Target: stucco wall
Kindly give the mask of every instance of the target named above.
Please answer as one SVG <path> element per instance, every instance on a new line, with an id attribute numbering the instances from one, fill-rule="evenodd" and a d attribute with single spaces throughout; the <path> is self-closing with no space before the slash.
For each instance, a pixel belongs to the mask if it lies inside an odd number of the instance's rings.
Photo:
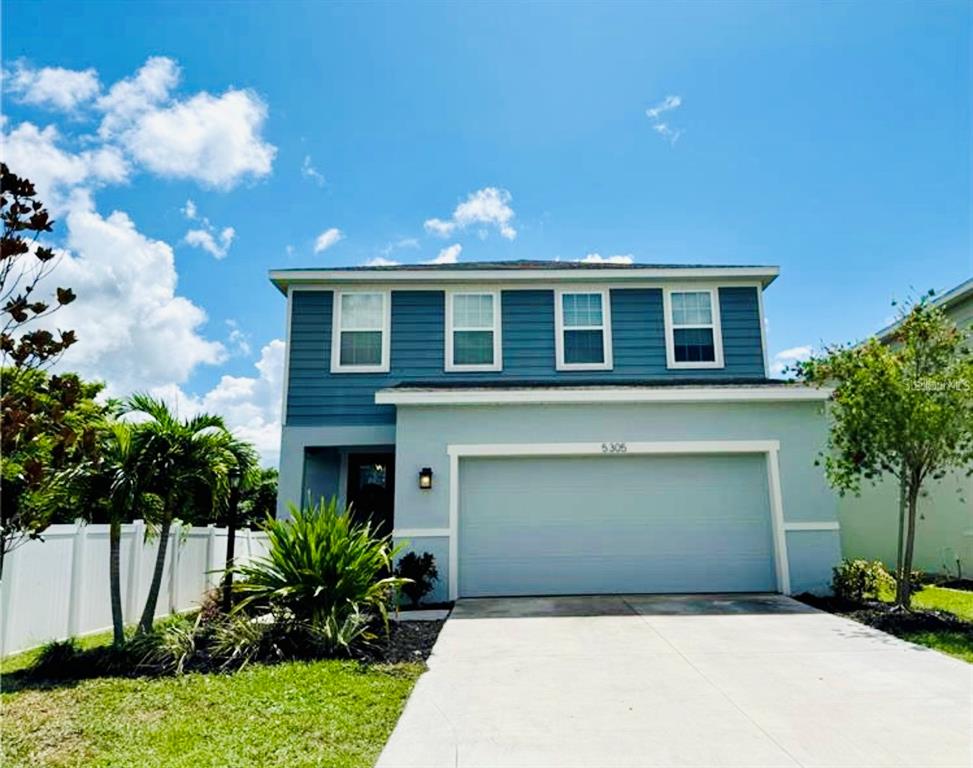
<path id="1" fill-rule="evenodd" d="M 814 461 L 826 440 L 827 426 L 822 403 L 767 403 L 542 405 L 490 407 L 437 407 L 399 406 L 396 429 L 396 529 L 449 528 L 449 465 L 447 450 L 448 444 L 722 440 L 779 440 L 784 522 L 836 522 L 837 500 Z M 792 592 L 825 589 L 839 555 L 838 531 L 792 531 L 787 534 L 788 554 L 794 561 L 791 567 Z M 434 488 L 421 492 L 414 479 L 424 465 L 434 468 Z"/>

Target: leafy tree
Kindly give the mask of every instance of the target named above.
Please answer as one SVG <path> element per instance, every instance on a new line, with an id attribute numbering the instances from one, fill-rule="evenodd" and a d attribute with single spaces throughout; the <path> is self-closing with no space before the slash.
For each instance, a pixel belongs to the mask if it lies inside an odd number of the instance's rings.
<path id="1" fill-rule="evenodd" d="M 108 407 L 94 401 L 103 388 L 100 383 L 83 382 L 75 373 L 52 376 L 43 370 L 3 368 L 0 372 L 0 474 L 0 575 L 5 555 L 25 541 L 38 538 L 59 511 L 58 498 L 51 495 L 50 481 L 55 474 L 86 460 L 97 453 L 97 435 Z"/>
<path id="2" fill-rule="evenodd" d="M 253 527 L 260 526 L 268 516 L 274 517 L 276 512 L 278 484 L 278 470 L 274 468 L 259 468 L 256 477 L 243 489 L 240 500 L 238 524 L 242 526 Z"/>
<path id="3" fill-rule="evenodd" d="M 133 449 L 141 480 L 141 492 L 156 494 L 162 500 L 157 520 L 160 540 L 152 580 L 138 628 L 143 634 L 151 631 L 159 594 L 172 522 L 179 511 L 198 502 L 201 497 L 208 498 L 212 510 L 228 495 L 230 467 L 228 445 L 231 438 L 221 417 L 204 414 L 181 420 L 171 412 L 165 402 L 145 394 L 135 394 L 124 405 L 125 412 L 145 417 L 133 434 Z"/>
<path id="4" fill-rule="evenodd" d="M 834 346 L 797 367 L 798 377 L 811 384 L 835 386 L 831 410 L 833 418 L 825 464 L 828 481 L 842 493 L 859 493 L 862 480 L 874 483 L 887 476 L 896 477 L 900 485 L 899 542 L 896 569 L 897 587 L 896 604 L 907 609 L 911 606 L 912 572 L 918 500 L 928 480 L 941 478 L 954 469 L 964 469 L 971 475 L 973 458 L 973 356 L 960 329 L 925 297 L 910 309 L 887 340 L 872 339 L 858 346 Z"/>
<path id="5" fill-rule="evenodd" d="M 10 363 L 17 369 L 37 368 L 52 363 L 77 340 L 73 331 L 58 331 L 56 335 L 45 329 L 26 330 L 25 326 L 52 313 L 75 300 L 75 294 L 68 288 L 58 287 L 50 301 L 41 300 L 34 296 L 37 286 L 56 266 L 57 260 L 52 249 L 37 243 L 37 237 L 53 230 L 53 222 L 30 181 L 11 172 L 5 163 L 0 163 L 0 218 L 4 227 L 0 244 L 0 304 L 2 311 L 0 330 L 0 360 L 4 366 Z"/>
<path id="6" fill-rule="evenodd" d="M 38 237 L 53 230 L 53 223 L 31 182 L 12 173 L 5 163 L 0 163 L 0 219 L 3 223 L 0 238 L 0 367 L 2 407 L 0 411 L 2 482 L 2 511 L 0 515 L 0 576 L 4 555 L 24 540 L 36 538 L 50 522 L 50 511 L 35 501 L 44 479 L 59 468 L 58 461 L 76 452 L 88 432 L 78 427 L 76 415 L 94 396 L 90 388 L 75 376 L 38 377 L 37 371 L 57 360 L 76 340 L 73 330 L 52 332 L 27 326 L 75 300 L 75 294 L 68 288 L 57 287 L 54 296 L 45 301 L 34 295 L 38 285 L 58 264 L 53 249 L 38 243 Z"/>

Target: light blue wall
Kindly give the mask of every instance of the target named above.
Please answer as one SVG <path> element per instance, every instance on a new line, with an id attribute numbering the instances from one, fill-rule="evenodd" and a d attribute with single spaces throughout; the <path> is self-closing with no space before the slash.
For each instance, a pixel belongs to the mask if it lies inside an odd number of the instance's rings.
<path id="1" fill-rule="evenodd" d="M 348 446 L 369 449 L 391 448 L 395 441 L 395 425 L 365 425 L 361 426 L 324 426 L 320 427 L 284 426 L 282 430 L 278 488 L 277 517 L 286 517 L 289 503 L 300 504 L 305 497 L 305 482 L 306 456 L 309 451 L 325 447 L 343 448 Z M 338 482 L 339 495 L 343 491 L 344 483 L 339 477 Z M 312 476 L 318 471 L 312 466 Z M 319 489 L 327 486 L 318 484 Z"/>
<path id="2" fill-rule="evenodd" d="M 374 405 L 374 391 L 404 381 L 460 382 L 477 380 L 544 381 L 560 380 L 625 382 L 675 378 L 711 379 L 724 378 L 763 379 L 764 369 L 757 288 L 724 286 L 719 293 L 725 364 L 724 369 L 674 370 L 666 369 L 662 292 L 660 288 L 612 289 L 611 306 L 614 367 L 612 371 L 557 371 L 555 365 L 554 290 L 507 290 L 502 292 L 502 325 L 503 371 L 498 373 L 445 373 L 444 368 L 444 295 L 443 291 L 392 291 L 390 372 L 386 374 L 330 374 L 333 293 L 327 290 L 293 292 L 289 355 L 289 377 L 286 425 L 291 426 L 392 424 L 395 420 L 395 407 Z"/>
<path id="3" fill-rule="evenodd" d="M 449 539 L 444 537 L 396 537 L 395 543 L 405 545 L 397 560 L 409 552 L 414 552 L 419 555 L 427 552 L 433 555 L 439 575 L 439 579 L 434 585 L 432 592 L 422 600 L 426 603 L 432 603 L 445 602 L 449 600 L 448 590 L 449 576 Z"/>
<path id="4" fill-rule="evenodd" d="M 712 440 L 780 440 L 781 487 L 785 522 L 836 522 L 836 499 L 813 460 L 826 441 L 827 425 L 822 404 L 810 402 L 772 403 L 621 404 L 477 407 L 399 407 L 396 429 L 397 482 L 395 515 L 397 528 L 449 528 L 448 472 L 449 464 L 446 448 L 449 444 Z M 795 531 L 788 534 L 789 550 L 794 553 L 797 580 L 792 590 L 801 591 L 802 585 L 827 585 L 838 554 L 838 532 Z M 434 488 L 421 492 L 412 481 L 422 466 L 431 466 L 435 473 Z M 821 539 L 833 541 L 830 548 L 820 545 Z"/>

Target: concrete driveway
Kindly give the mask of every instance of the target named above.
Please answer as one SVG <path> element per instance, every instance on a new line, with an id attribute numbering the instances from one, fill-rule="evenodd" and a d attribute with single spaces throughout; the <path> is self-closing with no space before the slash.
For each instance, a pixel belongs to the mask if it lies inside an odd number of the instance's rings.
<path id="1" fill-rule="evenodd" d="M 969 768 L 973 762 L 973 666 L 781 597 L 780 596 L 651 596 L 484 599 L 460 601 L 443 629 L 431 657 L 378 764 L 379 768 L 552 768 L 634 766 L 762 767 L 787 766 L 870 768 L 889 766 Z"/>

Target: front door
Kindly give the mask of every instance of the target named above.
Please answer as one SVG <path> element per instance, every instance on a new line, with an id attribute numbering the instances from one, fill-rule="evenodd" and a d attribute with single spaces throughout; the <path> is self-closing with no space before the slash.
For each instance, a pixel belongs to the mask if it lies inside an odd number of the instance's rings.
<path id="1" fill-rule="evenodd" d="M 390 535 L 393 530 L 394 472 L 394 454 L 384 453 L 380 454 L 348 454 L 348 475 L 347 500 L 351 507 L 352 518 L 359 522 L 371 521 L 374 530 L 381 535 Z"/>

